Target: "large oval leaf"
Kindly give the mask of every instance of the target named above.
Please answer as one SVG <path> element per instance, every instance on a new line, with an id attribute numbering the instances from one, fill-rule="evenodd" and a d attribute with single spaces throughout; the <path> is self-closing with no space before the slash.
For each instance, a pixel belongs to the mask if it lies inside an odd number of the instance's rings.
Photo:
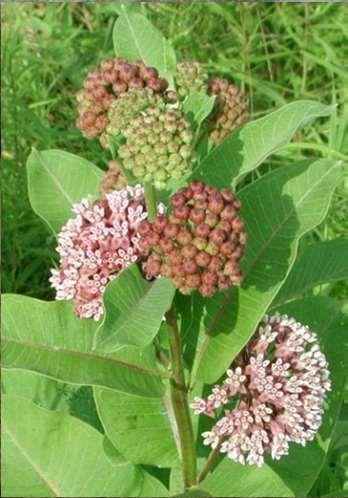
<path id="1" fill-rule="evenodd" d="M 133 464 L 123 461 L 116 468 L 105 455 L 103 449 L 103 436 L 97 431 L 75 418 L 63 413 L 50 411 L 40 408 L 25 398 L 5 395 L 2 401 L 1 427 L 2 431 L 2 491 L 5 496 L 40 497 L 63 497 L 138 496 L 141 490 L 142 474 Z"/>
<path id="2" fill-rule="evenodd" d="M 200 379 L 208 383 L 213 383 L 226 369 L 234 357 L 247 342 L 285 280 L 295 258 L 299 238 L 306 232 L 321 222 L 326 214 L 331 196 L 340 176 L 339 164 L 326 160 L 320 160 L 313 163 L 302 163 L 291 167 L 279 169 L 265 176 L 241 191 L 240 196 L 242 203 L 241 215 L 245 221 L 248 238 L 243 266 L 245 273 L 245 279 L 241 288 L 217 294 L 207 302 L 203 328 L 205 332 L 198 346 L 192 374 L 194 379 L 197 371 Z"/>
<path id="3" fill-rule="evenodd" d="M 66 302 L 44 302 L 28 297 L 8 294 L 2 297 L 2 320 L 3 340 L 2 363 L 4 367 L 28 370 L 46 375 L 64 382 L 103 386 L 126 392 L 131 392 L 150 397 L 161 396 L 163 389 L 161 378 L 163 374 L 157 370 L 153 351 L 149 348 L 145 350 L 131 347 L 125 348 L 116 354 L 109 355 L 93 352 L 93 338 L 97 325 L 93 320 L 81 320 L 74 316 L 71 304 Z"/>
<path id="4" fill-rule="evenodd" d="M 105 312 L 105 318 L 96 336 L 96 350 L 111 353 L 125 345 L 144 346 L 150 343 L 158 332 L 165 313 L 169 308 L 173 299 L 175 290 L 170 281 L 164 278 L 158 279 L 150 283 L 143 278 L 137 266 L 132 265 L 120 273 L 107 287 L 103 297 Z"/>
<path id="5" fill-rule="evenodd" d="M 271 154 L 287 143 L 298 129 L 317 117 L 328 116 L 332 111 L 332 107 L 315 102 L 303 100 L 288 104 L 262 118 L 249 122 L 226 138 L 221 145 L 217 147 L 197 166 L 192 175 L 196 179 L 200 179 L 209 184 L 219 187 L 225 187 L 235 182 L 242 176 L 254 169 Z"/>
<path id="6" fill-rule="evenodd" d="M 178 463 L 178 453 L 171 426 L 175 422 L 169 418 L 171 416 L 170 401 L 167 395 L 163 398 L 141 398 L 141 397 L 100 388 L 94 388 L 95 399 L 99 415 L 106 433 L 113 444 L 126 458 L 134 463 L 152 465 L 163 467 L 171 467 Z"/>
<path id="7" fill-rule="evenodd" d="M 332 240 L 319 242 L 306 247 L 296 261 L 286 281 L 277 296 L 273 304 L 280 304 L 297 297 L 307 292 L 318 285 L 348 278 L 348 239 L 343 238 Z"/>
<path id="8" fill-rule="evenodd" d="M 126 6 L 122 6 L 122 12 L 114 26 L 113 36 L 115 52 L 117 56 L 121 56 L 126 58 L 130 61 L 143 60 L 146 65 L 156 67 L 161 76 L 172 82 L 173 75 L 176 69 L 176 60 L 175 51 L 157 28 L 143 15 L 130 11 Z"/>
<path id="9" fill-rule="evenodd" d="M 282 313 L 287 313 L 315 330 L 318 334 L 322 349 L 328 360 L 331 373 L 332 387 L 325 409 L 323 421 L 316 439 L 305 447 L 295 444 L 290 445 L 289 455 L 278 461 L 274 461 L 268 458 L 266 464 L 260 468 L 253 466 L 243 466 L 230 460 L 226 456 L 216 468 L 202 483 L 202 487 L 216 496 L 226 497 L 235 496 L 243 497 L 260 496 L 276 497 L 307 496 L 320 471 L 327 453 L 335 423 L 340 411 L 344 390 L 345 379 L 343 374 L 347 357 L 347 343 L 346 332 L 348 323 L 338 306 L 331 299 L 318 297 L 295 301 L 278 310 Z"/>
<path id="10" fill-rule="evenodd" d="M 85 197 L 95 198 L 98 194 L 99 186 L 103 173 L 100 169 L 85 159 L 61 150 L 36 151 L 34 148 L 28 158 L 27 165 L 29 199 L 33 209 L 48 225 L 54 232 L 58 232 L 62 226 L 73 214 L 71 210 L 73 204 L 78 202 Z"/>

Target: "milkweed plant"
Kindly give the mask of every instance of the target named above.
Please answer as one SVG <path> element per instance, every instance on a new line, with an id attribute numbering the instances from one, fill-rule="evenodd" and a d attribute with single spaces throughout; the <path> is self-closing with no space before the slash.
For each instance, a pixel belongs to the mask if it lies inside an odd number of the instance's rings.
<path id="1" fill-rule="evenodd" d="M 32 208 L 56 235 L 57 243 L 49 280 L 57 298 L 52 303 L 14 294 L 3 295 L 3 479 L 4 496 L 306 496 L 323 464 L 342 399 L 344 384 L 344 317 L 340 303 L 311 289 L 334 279 L 341 240 L 320 241 L 298 250 L 300 238 L 323 221 L 342 172 L 340 163 L 330 158 L 290 163 L 271 170 L 257 169 L 304 124 L 332 113 L 332 107 L 306 100 L 292 102 L 255 120 L 249 114 L 247 97 L 235 83 L 209 73 L 200 61 L 181 61 L 165 38 L 142 15 L 124 10 L 113 27 L 115 56 L 89 69 L 76 98 L 76 126 L 81 132 L 81 140 L 97 140 L 108 167 L 106 172 L 82 158 L 60 150 L 32 151 L 28 159 L 28 188 Z M 76 416 L 69 403 L 80 392 L 87 392 L 94 412 L 85 403 Z"/>

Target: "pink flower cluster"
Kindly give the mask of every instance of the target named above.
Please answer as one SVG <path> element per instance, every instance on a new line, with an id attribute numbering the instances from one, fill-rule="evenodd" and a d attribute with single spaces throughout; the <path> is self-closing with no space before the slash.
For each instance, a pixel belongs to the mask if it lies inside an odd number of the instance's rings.
<path id="1" fill-rule="evenodd" d="M 148 216 L 145 210 L 143 190 L 140 185 L 109 193 L 101 200 L 91 203 L 86 198 L 72 208 L 77 216 L 70 219 L 62 229 L 58 236 L 58 244 L 57 251 L 60 256 L 59 269 L 52 269 L 50 281 L 52 285 L 56 290 L 56 300 L 74 300 L 76 314 L 81 318 L 93 318 L 98 321 L 103 313 L 102 295 L 108 282 L 112 280 L 120 271 L 138 259 L 139 254 L 137 226 Z"/>
<path id="2" fill-rule="evenodd" d="M 234 401 L 234 408 L 225 410 L 224 415 L 209 431 L 203 433 L 204 444 L 218 449 L 236 462 L 262 465 L 264 461 L 264 453 L 269 452 L 274 460 L 288 453 L 289 443 L 294 442 L 304 445 L 313 439 L 321 423 L 325 394 L 330 388 L 329 372 L 325 356 L 321 353 L 315 333 L 286 315 L 275 314 L 271 317 L 265 316 L 252 339 L 233 364 L 233 368 L 227 370 L 227 377 L 221 385 L 215 385 L 207 399 L 195 398 L 191 406 L 196 414 L 203 413 L 211 417 L 216 416 L 216 410 Z"/>

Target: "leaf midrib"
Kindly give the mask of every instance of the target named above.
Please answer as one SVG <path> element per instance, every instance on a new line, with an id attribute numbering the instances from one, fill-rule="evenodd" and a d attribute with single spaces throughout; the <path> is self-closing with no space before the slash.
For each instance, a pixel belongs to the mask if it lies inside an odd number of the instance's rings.
<path id="1" fill-rule="evenodd" d="M 30 456 L 27 452 L 20 444 L 12 432 L 8 428 L 4 420 L 2 420 L 2 426 L 7 434 L 8 434 L 11 440 L 36 473 L 50 490 L 54 497 L 59 497 L 63 495 L 56 487 L 56 486 L 51 483 L 45 475 L 43 470 L 32 460 Z"/>
<path id="2" fill-rule="evenodd" d="M 154 377 L 163 378 L 169 378 L 171 374 L 168 374 L 147 368 L 137 365 L 121 360 L 93 353 L 76 351 L 64 348 L 60 348 L 57 350 L 52 347 L 45 345 L 36 344 L 25 341 L 18 341 L 4 337 L 4 342 L 6 341 L 18 344 L 21 346 L 43 351 L 50 353 L 63 353 L 74 356 L 77 356 L 90 359 L 100 360 L 108 362 L 124 368 L 128 368 Z"/>

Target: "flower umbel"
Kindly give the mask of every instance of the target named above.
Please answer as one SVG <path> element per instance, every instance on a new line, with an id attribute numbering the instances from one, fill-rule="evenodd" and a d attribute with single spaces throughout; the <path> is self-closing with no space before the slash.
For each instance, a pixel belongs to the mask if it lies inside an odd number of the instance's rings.
<path id="1" fill-rule="evenodd" d="M 201 182 L 192 182 L 186 187 L 181 189 L 171 197 L 172 212 L 168 217 L 159 215 L 153 223 L 143 222 L 138 229 L 142 237 L 140 243 L 141 247 L 148 258 L 144 266 L 145 271 L 149 277 L 165 276 L 172 279 L 174 286 L 185 294 L 189 294 L 196 289 L 204 296 L 211 296 L 218 290 L 226 289 L 233 284 L 238 285 L 242 279 L 242 274 L 239 267 L 239 262 L 243 254 L 246 237 L 243 222 L 236 213 L 240 207 L 240 202 L 229 189 L 218 190 Z"/>
<path id="2" fill-rule="evenodd" d="M 145 207 L 142 187 L 138 185 L 109 193 L 101 200 L 91 203 L 86 198 L 72 208 L 77 217 L 69 219 L 59 234 L 57 251 L 60 255 L 59 268 L 51 270 L 52 275 L 50 279 L 51 284 L 56 290 L 56 300 L 74 300 L 76 314 L 81 318 L 93 318 L 98 321 L 103 313 L 102 295 L 108 282 L 112 280 L 123 269 L 138 259 L 139 255 L 139 236 L 137 232 L 138 225 L 148 216 Z"/>
<path id="3" fill-rule="evenodd" d="M 321 353 L 315 333 L 286 315 L 275 314 L 271 317 L 265 316 L 252 339 L 227 371 L 227 377 L 221 385 L 216 385 L 207 399 L 195 398 L 191 406 L 196 414 L 205 414 L 214 418 L 217 409 L 226 405 L 235 398 L 237 402 L 235 408 L 224 410 L 224 416 L 208 431 L 203 433 L 204 444 L 215 448 L 219 446 L 220 451 L 236 462 L 254 464 L 261 466 L 264 462 L 264 455 L 267 451 L 274 460 L 288 453 L 289 443 L 294 442 L 304 445 L 313 439 L 321 423 L 325 395 L 330 389 L 329 371 L 325 356 Z"/>

